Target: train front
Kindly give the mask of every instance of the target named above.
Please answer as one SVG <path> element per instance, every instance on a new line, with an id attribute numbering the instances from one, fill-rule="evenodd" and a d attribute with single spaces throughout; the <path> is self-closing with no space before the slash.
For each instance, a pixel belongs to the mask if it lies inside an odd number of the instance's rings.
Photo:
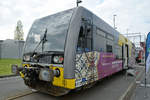
<path id="1" fill-rule="evenodd" d="M 64 79 L 64 68 L 63 64 L 64 62 L 64 58 L 65 44 L 70 21 L 73 13 L 73 10 L 68 10 L 59 13 L 42 18 L 35 21 L 32 26 L 28 34 L 24 48 L 22 63 L 22 67 L 18 67 L 15 65 L 12 66 L 12 71 L 15 73 L 19 73 L 24 80 L 25 84 L 30 87 L 50 94 L 53 95 L 58 96 L 63 95 L 69 92 L 70 90 L 75 88 L 75 80 L 71 80 Z"/>

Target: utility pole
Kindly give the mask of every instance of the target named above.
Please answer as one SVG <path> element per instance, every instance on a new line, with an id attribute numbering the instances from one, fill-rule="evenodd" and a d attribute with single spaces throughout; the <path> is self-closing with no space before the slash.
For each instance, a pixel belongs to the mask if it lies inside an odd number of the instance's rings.
<path id="1" fill-rule="evenodd" d="M 117 28 L 115 24 L 115 17 L 118 15 L 115 14 L 114 13 L 113 18 L 114 29 L 118 29 Z"/>
<path id="2" fill-rule="evenodd" d="M 129 34 L 128 32 L 129 30 L 127 27 L 127 39 Z"/>
<path id="3" fill-rule="evenodd" d="M 140 43 L 141 41 L 141 33 L 139 31 L 140 35 Z"/>
<path id="4" fill-rule="evenodd" d="M 76 5 L 77 3 L 77 8 L 78 6 L 80 5 L 78 4 L 83 2 L 81 0 L 77 0 Z"/>

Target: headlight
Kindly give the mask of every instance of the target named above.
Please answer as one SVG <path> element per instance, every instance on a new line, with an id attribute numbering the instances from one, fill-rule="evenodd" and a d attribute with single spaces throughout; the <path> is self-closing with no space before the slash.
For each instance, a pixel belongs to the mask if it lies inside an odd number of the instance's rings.
<path id="1" fill-rule="evenodd" d="M 23 58 L 24 61 L 30 61 L 30 55 L 24 55 Z"/>
<path id="2" fill-rule="evenodd" d="M 64 58 L 61 56 L 54 56 L 53 58 L 53 62 L 56 63 L 60 64 L 63 63 Z"/>

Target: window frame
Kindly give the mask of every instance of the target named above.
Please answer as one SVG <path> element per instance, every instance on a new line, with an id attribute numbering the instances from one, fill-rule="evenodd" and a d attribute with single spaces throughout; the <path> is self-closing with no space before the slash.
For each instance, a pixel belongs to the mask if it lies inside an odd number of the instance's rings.
<path id="1" fill-rule="evenodd" d="M 106 52 L 109 53 L 113 53 L 113 46 L 109 44 L 106 44 Z M 112 48 L 107 48 L 110 47 Z M 110 51 L 110 49 L 111 49 L 111 50 Z"/>

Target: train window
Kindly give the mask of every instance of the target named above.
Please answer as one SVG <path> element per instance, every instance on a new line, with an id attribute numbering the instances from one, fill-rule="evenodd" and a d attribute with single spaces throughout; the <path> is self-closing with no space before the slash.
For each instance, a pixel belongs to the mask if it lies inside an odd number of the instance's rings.
<path id="1" fill-rule="evenodd" d="M 85 51 L 91 51 L 92 47 L 92 37 L 91 32 L 92 34 L 91 26 L 87 26 L 89 25 L 85 26 L 86 27 L 81 26 L 79 33 L 78 42 L 77 47 L 77 51 L 79 51 L 79 52 L 84 50 Z"/>
<path id="2" fill-rule="evenodd" d="M 115 52 L 116 58 L 121 59 L 122 59 L 122 47 L 117 45 L 115 47 Z"/>
<path id="3" fill-rule="evenodd" d="M 92 36 L 91 32 L 92 34 L 91 25 L 87 25 L 86 32 L 85 41 L 85 45 L 87 46 L 85 46 L 90 52 L 92 48 Z"/>
<path id="4" fill-rule="evenodd" d="M 84 41 L 84 36 L 83 27 L 80 27 L 79 35 L 78 40 L 77 46 L 78 50 L 82 48 L 83 48 L 84 44 L 83 39 Z"/>
<path id="5" fill-rule="evenodd" d="M 112 45 L 108 45 L 107 43 L 106 47 L 106 51 L 110 53 L 114 52 L 113 51 Z"/>
<path id="6" fill-rule="evenodd" d="M 112 35 L 108 35 L 107 33 L 107 38 L 111 40 L 115 40 L 114 39 Z"/>
<path id="7" fill-rule="evenodd" d="M 106 37 L 106 33 L 97 28 L 96 31 L 97 34 L 101 36 Z"/>

